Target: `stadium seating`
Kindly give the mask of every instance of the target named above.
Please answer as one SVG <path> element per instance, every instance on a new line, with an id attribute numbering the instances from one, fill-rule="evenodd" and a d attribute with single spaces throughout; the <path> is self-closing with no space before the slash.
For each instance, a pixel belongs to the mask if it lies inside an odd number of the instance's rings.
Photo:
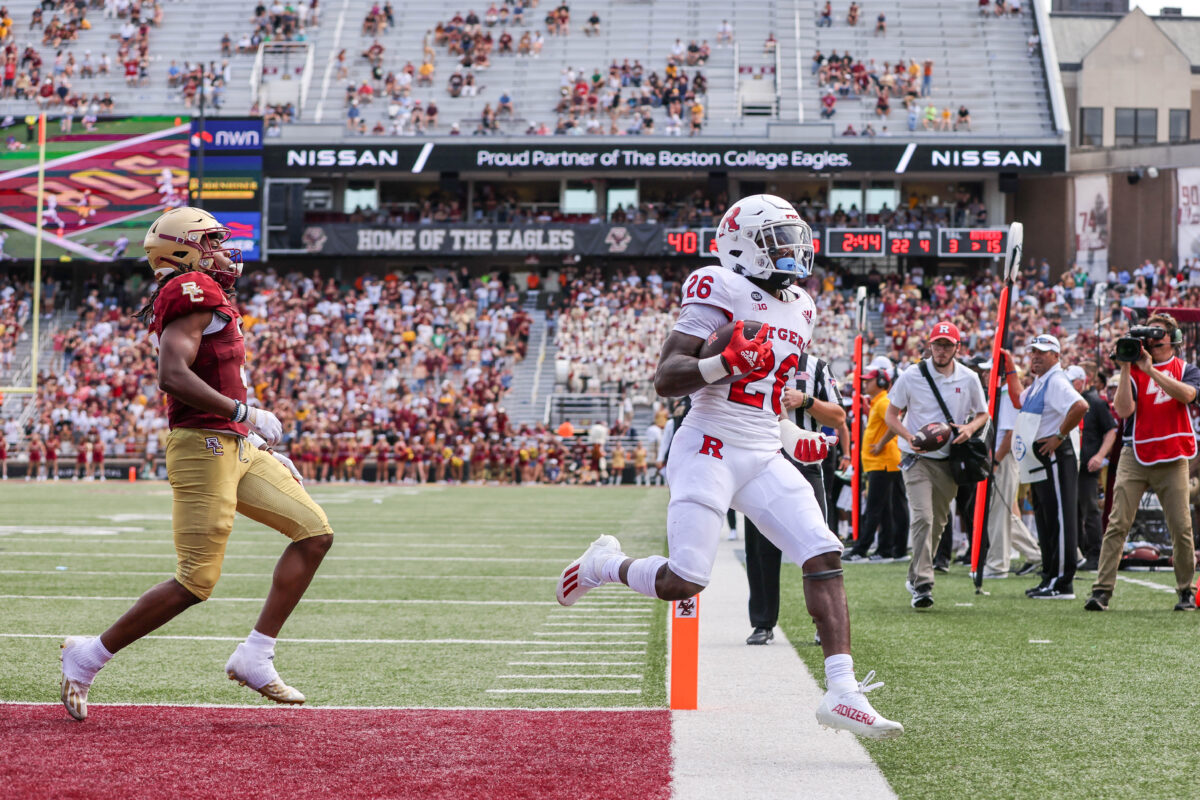
<path id="1" fill-rule="evenodd" d="M 445 88 L 459 58 L 435 46 L 433 85 L 414 88 L 413 98 L 439 103 L 440 121 L 432 133 L 447 134 L 454 122 L 465 136 L 474 130 L 486 104 L 494 107 L 503 92 L 513 97 L 515 114 L 500 119 L 500 134 L 523 134 L 536 122 L 553 130 L 562 69 L 570 67 L 587 72 L 629 59 L 661 74 L 675 41 L 708 41 L 712 55 L 702 70 L 707 80 L 704 136 L 766 136 L 773 121 L 818 123 L 819 90 L 809 68 L 814 50 L 852 52 L 856 58 L 895 62 L 899 58 L 935 61 L 933 101 L 941 108 L 965 104 L 971 112 L 974 134 L 959 133 L 954 136 L 1051 136 L 1052 125 L 1041 62 L 1027 57 L 1025 42 L 1035 23 L 1030 15 L 1015 19 L 980 18 L 973 5 L 950 0 L 880 0 L 865 6 L 859 26 L 850 29 L 842 16 L 829 28 L 816 28 L 816 0 L 781 3 L 768 0 L 758 12 L 732 18 L 736 48 L 719 46 L 717 29 L 731 13 L 726 6 L 694 0 L 659 0 L 632 3 L 621 0 L 601 0 L 573 7 L 569 36 L 547 35 L 539 58 L 492 54 L 490 68 L 476 71 L 477 96 L 450 98 Z M 254 29 L 252 8 L 231 0 L 217 0 L 201 5 L 185 0 L 163 5 L 162 26 L 150 30 L 150 73 L 145 85 L 127 86 L 120 63 L 114 63 L 108 76 L 72 79 L 72 91 L 89 96 L 111 93 L 117 114 L 178 113 L 187 112 L 180 89 L 167 88 L 169 63 L 229 63 L 219 115 L 245 114 L 251 110 L 255 53 L 237 53 L 238 40 Z M 300 120 L 345 128 L 345 88 L 371 76 L 369 64 L 360 55 L 376 37 L 385 48 L 382 73 L 399 72 L 406 62 L 421 64 L 425 33 L 455 13 L 472 10 L 402 0 L 393 4 L 395 25 L 377 37 L 362 33 L 362 20 L 372 5 L 368 0 L 348 0 L 343 6 L 321 6 L 321 22 L 294 38 L 312 46 L 307 105 L 297 113 Z M 819 137 L 872 122 L 877 132 L 885 123 L 892 134 L 906 132 L 903 110 L 894 105 L 890 121 L 877 120 L 871 99 L 840 101 L 832 124 L 808 129 Z M 63 48 L 81 60 L 83 52 L 115 54 L 122 20 L 106 18 L 100 6 L 86 15 L 92 27 Z M 15 44 L 31 42 L 43 58 L 43 75 L 50 72 L 54 54 L 28 26 L 34 0 L 18 0 L 8 4 L 15 23 Z M 304 54 L 294 54 L 289 61 L 263 64 L 267 81 L 285 71 L 300 80 Z M 0 115 L 22 116 L 37 109 L 35 102 L 0 99 Z M 362 110 L 367 130 L 386 118 L 386 103 L 378 100 Z M 522 30 L 544 31 L 545 4 L 528 10 Z M 772 116 L 742 116 L 743 105 L 756 100 L 768 103 Z M 593 10 L 601 17 L 599 35 L 584 36 L 583 26 Z M 874 15 L 882 10 L 888 18 L 887 36 L 874 36 Z M 345 49 L 349 77 L 339 79 L 336 55 Z M 227 33 L 235 46 L 233 54 L 223 59 L 220 40 Z M 655 109 L 655 134 L 665 133 L 665 112 Z M 776 36 L 776 53 L 763 52 L 768 34 Z M 197 25 L 197 15 L 222 23 Z M 487 2 L 473 8 L 482 16 Z"/>

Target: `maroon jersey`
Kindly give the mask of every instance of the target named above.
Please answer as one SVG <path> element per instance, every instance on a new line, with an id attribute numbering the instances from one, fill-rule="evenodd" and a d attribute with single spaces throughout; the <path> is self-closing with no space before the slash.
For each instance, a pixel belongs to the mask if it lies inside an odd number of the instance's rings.
<path id="1" fill-rule="evenodd" d="M 246 389 L 242 374 L 245 357 L 245 347 L 240 325 L 240 316 L 224 292 L 210 276 L 201 272 L 191 272 L 171 278 L 160 290 L 154 302 L 151 330 L 156 337 L 161 337 L 163 329 L 176 319 L 198 311 L 220 315 L 229 321 L 218 330 L 204 335 L 191 369 L 202 380 L 223 395 L 244 403 L 246 399 Z M 195 409 L 172 396 L 168 396 L 168 417 L 170 428 L 195 428 L 226 431 L 245 437 L 249 429 L 245 424 L 235 423 L 227 417 Z"/>

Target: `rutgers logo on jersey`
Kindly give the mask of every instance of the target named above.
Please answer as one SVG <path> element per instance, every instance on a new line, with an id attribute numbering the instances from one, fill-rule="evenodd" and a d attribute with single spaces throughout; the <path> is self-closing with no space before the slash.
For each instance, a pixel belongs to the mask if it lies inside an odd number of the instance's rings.
<path id="1" fill-rule="evenodd" d="M 696 392 L 685 424 L 694 419 L 698 428 L 728 443 L 765 449 L 779 446 L 777 418 L 783 412 L 782 401 L 785 390 L 793 386 L 801 355 L 812 339 L 815 306 L 806 293 L 792 286 L 781 298 L 763 290 L 749 279 L 722 267 L 710 266 L 696 271 L 683 283 L 682 306 L 704 305 L 719 309 L 731 320 L 754 320 L 764 324 L 772 349 L 757 360 L 753 370 L 728 384 L 707 386 Z"/>

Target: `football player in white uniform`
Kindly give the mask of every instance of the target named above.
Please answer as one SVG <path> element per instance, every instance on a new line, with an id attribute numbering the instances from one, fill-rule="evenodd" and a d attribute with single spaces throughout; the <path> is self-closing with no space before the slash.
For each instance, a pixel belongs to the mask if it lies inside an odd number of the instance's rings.
<path id="1" fill-rule="evenodd" d="M 850 650 L 849 617 L 842 578 L 840 542 L 827 527 L 809 482 L 780 454 L 781 445 L 803 464 L 823 460 L 829 448 L 822 434 L 803 430 L 781 417 L 783 388 L 791 384 L 801 354 L 812 340 L 814 303 L 805 292 L 791 284 L 810 275 L 814 256 L 811 229 L 787 201 L 769 194 L 740 199 L 723 216 L 716 233 L 720 265 L 699 268 L 684 281 L 680 315 L 661 352 L 654 382 L 661 396 L 692 395 L 692 408 L 675 435 L 666 467 L 671 496 L 667 514 L 669 557 L 627 558 L 615 537 L 604 534 L 561 574 L 557 592 L 558 603 L 571 606 L 591 588 L 618 581 L 649 597 L 677 601 L 697 595 L 708 584 L 728 508 L 740 510 L 794 562 L 802 565 L 807 610 L 815 620 L 824 652 L 827 692 L 817 711 L 818 723 L 873 738 L 900 736 L 903 726 L 878 714 L 863 694 L 883 684 L 871 684 L 872 671 L 861 684 L 856 680 Z M 730 321 L 737 321 L 729 344 L 719 356 L 698 357 L 707 336 Z M 746 339 L 741 328 L 745 319 L 763 322 L 756 338 Z"/>

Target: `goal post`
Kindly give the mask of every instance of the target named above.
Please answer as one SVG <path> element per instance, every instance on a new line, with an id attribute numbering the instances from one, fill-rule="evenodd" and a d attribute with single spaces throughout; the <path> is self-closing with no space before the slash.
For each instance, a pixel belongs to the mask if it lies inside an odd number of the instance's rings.
<path id="1" fill-rule="evenodd" d="M 13 394 L 36 394 L 38 387 L 38 361 L 40 346 L 41 293 L 43 227 L 43 213 L 45 186 L 46 128 L 46 116 L 43 112 L 38 117 L 37 130 L 38 134 L 38 158 L 36 212 L 36 228 L 32 282 L 32 302 L 30 312 L 32 320 L 32 328 L 29 384 L 20 386 L 0 386 L 0 395 Z"/>

